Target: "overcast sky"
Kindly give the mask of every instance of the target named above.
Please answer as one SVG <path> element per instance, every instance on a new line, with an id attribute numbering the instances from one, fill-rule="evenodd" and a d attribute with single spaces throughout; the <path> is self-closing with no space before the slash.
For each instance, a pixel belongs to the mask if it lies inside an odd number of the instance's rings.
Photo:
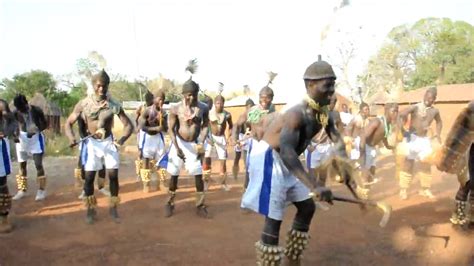
<path id="1" fill-rule="evenodd" d="M 168 78 L 184 81 L 190 76 L 183 71 L 190 58 L 197 58 L 199 62 L 199 72 L 194 79 L 207 89 L 216 89 L 218 82 L 223 82 L 227 90 L 240 88 L 247 83 L 253 91 L 260 89 L 267 81 L 266 71 L 278 72 L 274 86 L 277 94 L 290 97 L 303 90 L 302 75 L 306 67 L 322 54 L 323 58 L 337 60 L 337 47 L 351 39 L 355 42 L 357 56 L 351 69 L 352 78 L 360 74 L 369 57 L 377 51 L 387 33 L 395 26 L 405 23 L 412 23 L 424 17 L 446 17 L 474 24 L 474 0 L 399 0 L 395 1 L 377 0 L 351 0 L 350 5 L 333 12 L 340 1 L 266 1 L 248 0 L 232 1 L 228 0 L 110 1 L 66 1 L 54 0 L 22 1 L 0 0 L 0 78 L 11 77 L 15 74 L 37 69 L 49 71 L 56 76 L 73 72 L 77 58 L 86 57 L 89 51 L 97 51 L 105 57 L 111 72 L 123 74 L 132 79 L 142 76 L 152 78 L 161 73 Z M 320 41 L 321 31 L 330 25 L 325 42 Z"/>

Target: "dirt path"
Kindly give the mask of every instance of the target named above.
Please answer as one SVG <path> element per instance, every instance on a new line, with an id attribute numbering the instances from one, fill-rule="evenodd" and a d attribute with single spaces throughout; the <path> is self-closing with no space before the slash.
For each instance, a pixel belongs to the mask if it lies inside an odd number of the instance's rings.
<path id="1" fill-rule="evenodd" d="M 99 195 L 98 222 L 92 226 L 85 224 L 84 208 L 77 198 L 79 190 L 74 188 L 72 174 L 75 163 L 72 158 L 46 158 L 46 172 L 49 177 L 48 199 L 40 203 L 34 202 L 35 182 L 30 180 L 30 196 L 14 204 L 11 218 L 16 227 L 14 232 L 0 237 L 0 265 L 226 265 L 255 265 L 254 243 L 258 238 L 264 219 L 257 215 L 242 212 L 239 208 L 242 178 L 232 182 L 232 190 L 226 193 L 215 186 L 211 187 L 207 201 L 210 206 L 211 219 L 200 219 L 194 213 L 194 189 L 191 179 L 181 179 L 177 199 L 176 214 L 170 218 L 164 218 L 165 190 L 144 195 L 139 184 L 134 181 L 133 157 L 124 157 L 120 174 L 122 203 L 119 209 L 122 219 L 122 224 L 115 224 L 108 218 L 106 197 Z M 384 179 L 375 186 L 374 197 L 392 204 L 393 208 L 392 219 L 385 229 L 377 227 L 381 216 L 377 211 L 370 211 L 364 214 L 353 205 L 338 202 L 328 211 L 317 210 L 311 228 L 312 238 L 304 259 L 304 265 L 474 265 L 474 232 L 463 232 L 452 227 L 448 221 L 453 203 L 452 198 L 458 185 L 455 177 L 435 172 L 433 189 L 438 198 L 434 202 L 416 195 L 419 184 L 415 180 L 409 200 L 401 202 L 398 197 L 398 189 L 391 157 L 379 163 L 383 168 L 377 173 Z M 295 210 L 289 207 L 281 233 L 282 243 Z M 349 195 L 342 186 L 337 184 L 332 187 L 336 193 Z M 15 192 L 14 177 L 9 177 L 10 189 Z"/>

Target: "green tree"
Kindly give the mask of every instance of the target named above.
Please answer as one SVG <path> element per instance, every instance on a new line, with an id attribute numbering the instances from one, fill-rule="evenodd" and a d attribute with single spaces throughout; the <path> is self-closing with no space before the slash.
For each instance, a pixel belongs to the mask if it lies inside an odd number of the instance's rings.
<path id="1" fill-rule="evenodd" d="M 109 86 L 109 90 L 113 98 L 119 101 L 139 101 L 140 99 L 140 91 L 139 86 L 141 86 L 139 83 L 135 82 L 131 82 L 127 81 L 124 77 L 120 77 L 116 80 L 111 82 Z"/>
<path id="2" fill-rule="evenodd" d="M 11 79 L 5 79 L 1 82 L 4 84 L 4 89 L 1 93 L 1 97 L 7 101 L 11 101 L 17 93 L 21 93 L 28 97 L 33 97 L 36 92 L 43 94 L 49 100 L 56 92 L 57 94 L 56 82 L 51 74 L 45 71 L 41 70 L 34 70 L 32 71 L 16 75 Z"/>
<path id="3" fill-rule="evenodd" d="M 74 106 L 86 93 L 86 86 L 83 82 L 73 85 L 69 92 L 63 91 L 57 88 L 57 82 L 50 73 L 42 70 L 35 70 L 33 71 L 15 75 L 12 79 L 5 79 L 2 81 L 3 89 L 0 93 L 0 97 L 9 102 L 14 98 L 17 93 L 22 93 L 29 99 L 33 97 L 36 92 L 40 93 L 49 101 L 55 102 L 61 110 L 63 115 L 68 115 Z"/>
<path id="4" fill-rule="evenodd" d="M 384 89 L 387 93 L 392 93 L 397 90 L 408 90 L 434 84 L 446 84 L 474 82 L 474 27 L 468 23 L 461 21 L 455 21 L 445 18 L 424 18 L 411 25 L 406 24 L 393 28 L 387 37 L 386 41 L 377 54 L 368 63 L 365 73 L 359 77 L 365 88 L 364 93 L 367 96 Z"/>
<path id="5" fill-rule="evenodd" d="M 86 96 L 87 88 L 86 84 L 84 82 L 80 82 L 80 83 L 75 85 L 71 88 L 69 92 L 63 91 L 59 91 L 52 96 L 51 100 L 57 103 L 61 109 L 63 116 L 66 116 L 71 113 L 74 107 L 80 100 Z"/>

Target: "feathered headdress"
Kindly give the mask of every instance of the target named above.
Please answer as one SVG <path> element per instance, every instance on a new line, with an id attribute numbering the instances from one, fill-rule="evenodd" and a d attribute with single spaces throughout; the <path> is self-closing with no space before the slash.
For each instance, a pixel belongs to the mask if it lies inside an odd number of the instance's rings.
<path id="1" fill-rule="evenodd" d="M 192 80 L 192 75 L 196 73 L 198 67 L 196 58 L 193 59 L 189 61 L 187 66 L 185 69 L 185 71 L 189 72 L 191 75 L 189 79 L 183 85 L 182 91 L 183 93 L 188 92 L 198 92 L 200 89 L 198 84 Z"/>
<path id="2" fill-rule="evenodd" d="M 268 87 L 271 83 L 272 85 L 272 83 L 274 79 L 278 74 L 271 71 L 269 72 L 267 72 L 269 79 L 267 85 Z"/>
<path id="3" fill-rule="evenodd" d="M 191 75 L 190 79 L 192 79 L 192 75 L 196 73 L 197 72 L 198 64 L 197 60 L 196 58 L 189 60 L 187 67 L 186 65 L 185 71 L 189 72 Z"/>
<path id="4" fill-rule="evenodd" d="M 221 95 L 222 95 L 222 93 L 224 89 L 224 84 L 221 82 L 219 82 L 218 85 L 218 94 Z"/>

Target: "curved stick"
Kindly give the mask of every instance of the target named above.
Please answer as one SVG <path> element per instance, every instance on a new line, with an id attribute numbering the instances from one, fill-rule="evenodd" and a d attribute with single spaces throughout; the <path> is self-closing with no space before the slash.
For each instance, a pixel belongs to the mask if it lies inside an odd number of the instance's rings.
<path id="1" fill-rule="evenodd" d="M 379 222 L 379 226 L 383 228 L 384 227 L 386 226 L 390 218 L 392 209 L 391 205 L 388 204 L 384 202 L 367 201 L 355 199 L 347 198 L 339 196 L 333 195 L 333 200 L 363 205 L 366 206 L 371 206 L 376 207 L 381 210 L 382 210 L 383 214 L 381 221 Z"/>

